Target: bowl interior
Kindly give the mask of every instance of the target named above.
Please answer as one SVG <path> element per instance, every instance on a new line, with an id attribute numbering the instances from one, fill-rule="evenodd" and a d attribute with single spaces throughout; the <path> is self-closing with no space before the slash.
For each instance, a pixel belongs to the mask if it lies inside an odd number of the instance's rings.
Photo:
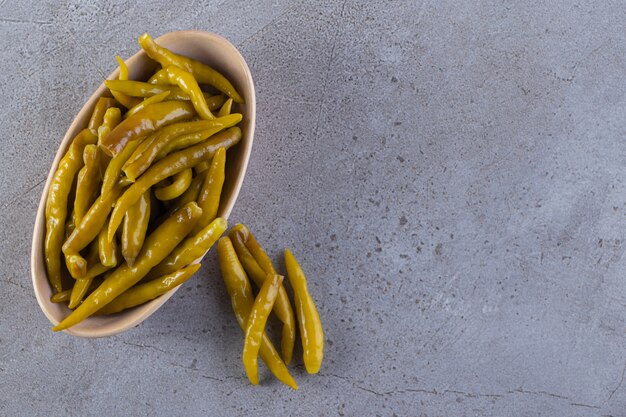
<path id="1" fill-rule="evenodd" d="M 243 119 L 240 125 L 243 134 L 242 141 L 227 153 L 226 175 L 218 215 L 227 218 L 232 210 L 244 178 L 252 146 L 255 122 L 255 93 L 252 78 L 247 64 L 235 47 L 222 37 L 208 32 L 198 31 L 179 31 L 166 34 L 156 39 L 159 44 L 175 52 L 204 62 L 222 73 L 230 80 L 245 99 L 245 104 L 234 106 L 233 111 L 243 113 Z M 96 102 L 107 91 L 103 83 L 85 104 L 71 124 L 59 147 L 43 190 L 37 214 L 33 236 L 31 260 L 31 272 L 36 298 L 42 310 L 52 324 L 56 325 L 71 312 L 65 304 L 50 303 L 52 291 L 47 278 L 43 250 L 43 243 L 45 232 L 45 205 L 50 182 L 59 162 L 73 139 L 87 124 Z M 147 318 L 172 296 L 178 287 L 162 296 L 145 304 L 114 315 L 91 317 L 64 332 L 81 337 L 102 337 L 116 334 L 135 326 Z M 158 66 L 141 50 L 126 61 L 129 69 L 129 79 L 145 80 Z M 119 72 L 118 68 L 109 75 L 108 79 L 117 79 Z"/>

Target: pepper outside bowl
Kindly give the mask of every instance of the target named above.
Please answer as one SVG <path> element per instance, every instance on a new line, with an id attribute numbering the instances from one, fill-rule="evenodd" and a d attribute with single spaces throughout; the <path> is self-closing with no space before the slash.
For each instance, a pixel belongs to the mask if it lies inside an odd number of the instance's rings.
<path id="1" fill-rule="evenodd" d="M 227 219 L 231 212 L 243 182 L 252 147 L 255 124 L 255 114 L 256 108 L 254 84 L 248 66 L 239 51 L 227 40 L 213 33 L 201 31 L 177 31 L 168 33 L 156 39 L 159 44 L 177 53 L 196 59 L 209 65 L 222 73 L 230 80 L 245 99 L 245 104 L 234 106 L 234 111 L 242 113 L 243 119 L 240 125 L 243 135 L 241 142 L 227 153 L 226 175 L 218 215 Z M 106 88 L 103 83 L 84 105 L 71 124 L 60 145 L 53 162 L 44 187 L 37 213 L 33 236 L 31 259 L 32 282 L 37 300 L 43 312 L 54 326 L 71 312 L 66 305 L 51 303 L 50 298 L 53 293 L 48 281 L 46 272 L 43 247 L 45 232 L 45 207 L 47 195 L 54 172 L 74 137 L 86 126 L 98 98 L 105 94 Z M 113 315 L 91 317 L 65 331 L 71 335 L 88 338 L 109 336 L 117 334 L 136 326 L 151 315 L 171 297 L 179 287 L 143 305 Z M 144 52 L 140 51 L 126 61 L 129 71 L 129 79 L 146 80 L 157 68 L 157 64 L 150 60 Z M 119 68 L 110 74 L 108 79 L 117 79 L 119 72 Z"/>

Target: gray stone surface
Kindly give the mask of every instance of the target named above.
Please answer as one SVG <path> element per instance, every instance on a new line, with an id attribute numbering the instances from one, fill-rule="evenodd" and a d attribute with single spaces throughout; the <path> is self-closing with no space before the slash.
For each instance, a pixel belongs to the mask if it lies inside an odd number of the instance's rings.
<path id="1" fill-rule="evenodd" d="M 256 415 L 353 416 L 626 416 L 626 285 L 625 281 L 626 159 L 626 8 L 624 2 L 438 1 L 162 1 L 0 1 L 0 155 L 0 260 L 0 416 Z M 82 104 L 115 64 L 113 55 L 128 56 L 137 50 L 136 37 L 145 30 L 154 35 L 185 28 L 205 29 L 224 35 L 237 45 L 249 62 L 258 88 L 257 136 L 247 177 L 231 221 L 247 223 L 276 259 L 285 245 L 293 248 L 309 277 L 327 333 L 326 360 L 319 376 L 306 376 L 300 359 L 292 369 L 301 389 L 295 393 L 280 385 L 263 368 L 261 387 L 248 385 L 240 360 L 242 336 L 236 325 L 212 255 L 197 276 L 150 319 L 126 334 L 99 340 L 85 340 L 52 333 L 32 294 L 29 265 L 31 232 L 42 185 L 59 140 Z"/>

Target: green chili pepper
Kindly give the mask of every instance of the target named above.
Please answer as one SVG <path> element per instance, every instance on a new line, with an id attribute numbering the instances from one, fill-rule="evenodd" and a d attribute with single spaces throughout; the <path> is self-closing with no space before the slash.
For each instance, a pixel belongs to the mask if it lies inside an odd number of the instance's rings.
<path id="1" fill-rule="evenodd" d="M 163 101 L 170 95 L 170 91 L 164 91 L 164 92 L 144 99 L 137 104 L 131 108 L 125 113 L 123 118 L 126 119 L 130 117 L 140 111 L 144 109 L 148 106 L 152 104 L 159 103 Z"/>
<path id="2" fill-rule="evenodd" d="M 271 261 L 263 249 L 256 240 L 253 234 L 243 224 L 237 224 L 231 230 L 229 235 L 245 270 L 258 287 L 261 287 L 267 276 L 277 275 Z M 279 291 L 278 298 L 274 307 L 274 312 L 278 318 L 283 324 L 281 342 L 281 350 L 285 363 L 289 364 L 292 357 L 296 333 L 296 326 L 294 314 L 287 293 L 282 286 Z"/>
<path id="3" fill-rule="evenodd" d="M 241 236 L 243 241 L 255 260 L 267 276 L 268 275 L 274 275 L 276 272 L 271 260 L 265 251 L 247 227 L 242 224 L 238 224 L 232 229 L 231 233 Z"/>
<path id="4" fill-rule="evenodd" d="M 146 277 L 146 279 L 153 279 L 159 276 L 168 274 L 180 269 L 190 264 L 205 255 L 224 232 L 227 227 L 227 221 L 222 218 L 217 218 L 210 224 L 195 234 L 187 238 L 170 254 L 158 265 L 154 267 Z"/>
<path id="5" fill-rule="evenodd" d="M 117 266 L 119 262 L 118 257 L 118 248 L 117 241 L 115 238 L 110 241 L 107 239 L 107 235 L 108 225 L 109 221 L 107 221 L 100 230 L 98 234 L 98 244 L 99 256 L 101 264 L 108 267 L 113 267 Z"/>
<path id="6" fill-rule="evenodd" d="M 99 194 L 100 188 L 101 175 L 100 171 L 101 167 L 101 154 L 96 144 L 92 144 L 86 146 L 83 152 L 83 161 L 84 165 L 78 173 L 76 187 L 76 193 L 74 203 L 74 224 L 80 222 L 87 211 Z"/>
<path id="7" fill-rule="evenodd" d="M 109 108 L 114 107 L 117 103 L 115 99 L 105 97 L 101 97 L 97 101 L 87 127 L 93 135 L 97 136 L 97 129 L 102 125 L 105 113 Z"/>
<path id="8" fill-rule="evenodd" d="M 68 308 L 74 309 L 81 303 L 84 296 L 91 285 L 93 281 L 93 277 L 84 277 L 76 280 L 70 292 Z"/>
<path id="9" fill-rule="evenodd" d="M 53 303 L 64 303 L 69 301 L 71 295 L 72 289 L 68 289 L 54 294 L 51 296 L 50 301 Z"/>
<path id="10" fill-rule="evenodd" d="M 76 219 L 75 211 L 73 208 L 71 213 L 68 217 L 67 215 L 67 220 L 65 224 L 65 239 L 67 239 L 71 234 L 75 228 L 76 223 L 75 219 Z"/>
<path id="11" fill-rule="evenodd" d="M 246 321 L 245 328 L 245 341 L 242 355 L 242 359 L 248 378 L 253 385 L 259 384 L 257 359 L 259 352 L 262 338 L 267 320 L 272 310 L 284 277 L 279 275 L 272 275 L 267 277 L 260 289 Z"/>
<path id="12" fill-rule="evenodd" d="M 119 66 L 120 70 L 120 72 L 118 78 L 120 80 L 128 80 L 128 77 L 129 73 L 128 68 L 124 60 L 118 55 L 116 55 L 115 58 Z"/>
<path id="13" fill-rule="evenodd" d="M 222 121 L 211 128 L 201 130 L 197 132 L 178 136 L 167 142 L 161 150 L 157 153 L 156 159 L 159 160 L 172 152 L 186 148 L 200 143 L 217 133 L 225 129 L 237 125 L 241 120 L 241 114 L 234 114 L 221 118 Z M 220 119 L 215 119 L 216 121 Z"/>
<path id="14" fill-rule="evenodd" d="M 251 285 L 233 247 L 231 240 L 227 237 L 222 237 L 217 244 L 218 257 L 220 268 L 227 291 L 230 297 L 233 310 L 238 323 L 241 329 L 245 331 L 245 323 L 250 314 L 254 301 Z M 259 354 L 261 358 L 266 364 L 271 371 L 280 381 L 294 389 L 297 390 L 297 384 L 290 374 L 286 366 L 267 335 L 263 333 Z"/>
<path id="15" fill-rule="evenodd" d="M 196 114 L 194 108 L 190 103 L 182 101 L 165 101 L 148 106 L 131 117 L 124 120 L 101 141 L 101 145 L 106 153 L 111 156 L 119 154 L 127 144 L 151 133 L 164 126 L 183 120 L 192 118 Z"/>
<path id="16" fill-rule="evenodd" d="M 115 91 L 111 90 L 111 93 L 115 99 L 128 109 L 129 109 L 136 105 L 138 101 L 136 98 L 130 97 L 122 93 Z M 118 78 L 120 80 L 128 80 L 128 68 L 122 58 L 116 55 L 115 58 L 119 65 L 120 71 Z"/>
<path id="17" fill-rule="evenodd" d="M 197 176 L 202 173 L 207 172 L 211 165 L 212 164 L 208 161 L 203 161 L 195 166 L 194 169 L 195 172 Z"/>
<path id="18" fill-rule="evenodd" d="M 87 257 L 88 269 L 85 276 L 76 280 L 72 288 L 68 308 L 73 309 L 81 303 L 85 295 L 89 289 L 95 289 L 93 284 L 95 278 L 109 270 L 112 267 L 103 266 L 99 261 L 98 241 L 96 239 L 90 246 L 89 253 Z"/>
<path id="19" fill-rule="evenodd" d="M 252 279 L 258 287 L 262 286 L 266 276 L 266 272 L 261 268 L 252 254 L 246 246 L 246 239 L 242 234 L 236 233 L 237 224 L 231 231 L 229 235 L 237 252 L 237 254 L 246 272 Z"/>
<path id="20" fill-rule="evenodd" d="M 95 144 L 97 140 L 96 136 L 88 129 L 83 129 L 73 140 L 67 152 L 60 162 L 53 176 L 48 192 L 45 211 L 46 227 L 46 233 L 44 245 L 44 252 L 48 279 L 56 292 L 62 291 L 61 276 L 61 251 L 65 234 L 65 224 L 67 215 L 68 199 L 75 176 L 82 166 L 83 162 L 83 154 L 85 146 L 89 144 Z"/>
<path id="21" fill-rule="evenodd" d="M 166 84 L 169 82 L 169 78 L 167 72 L 165 68 L 163 68 L 153 74 L 147 82 L 150 84 L 157 85 L 161 85 Z"/>
<path id="22" fill-rule="evenodd" d="M 160 84 L 156 85 L 144 82 L 135 81 L 105 80 L 105 84 L 111 92 L 116 92 L 125 94 L 134 97 L 151 97 L 169 91 L 168 100 L 177 100 L 190 101 L 191 97 L 180 88 L 172 85 L 164 85 Z M 206 92 L 202 92 L 203 97 L 211 111 L 218 110 L 226 102 L 226 98 L 223 94 L 212 95 Z"/>
<path id="23" fill-rule="evenodd" d="M 75 252 L 64 252 L 64 256 L 67 269 L 72 277 L 76 279 L 83 277 L 87 271 L 87 262 L 79 253 Z"/>
<path id="24" fill-rule="evenodd" d="M 118 296 L 110 303 L 96 312 L 97 315 L 106 314 L 113 314 L 145 303 L 162 295 L 185 282 L 200 268 L 201 264 L 193 264 L 172 273 L 148 282 L 134 286 Z"/>
<path id="25" fill-rule="evenodd" d="M 106 267 L 99 263 L 88 270 L 86 276 L 76 280 L 71 290 L 71 295 L 70 293 L 68 308 L 75 309 L 83 300 L 83 299 L 88 293 L 93 291 L 102 282 L 97 278 L 101 275 L 111 269 L 111 267 Z"/>
<path id="26" fill-rule="evenodd" d="M 166 257 L 184 238 L 190 231 L 201 214 L 201 210 L 196 204 L 192 202 L 182 208 L 167 219 L 147 238 L 141 251 L 132 268 L 125 263 L 113 271 L 97 289 L 85 299 L 82 304 L 60 323 L 53 327 L 53 331 L 63 330 L 79 323 L 109 303 L 140 280 L 156 265 Z"/>
<path id="27" fill-rule="evenodd" d="M 203 119 L 209 120 L 216 118 L 209 109 L 207 104 L 204 98 L 203 93 L 193 75 L 185 70 L 175 66 L 167 66 L 166 70 L 170 84 L 176 85 L 180 88 L 189 96 L 194 107 L 199 116 Z"/>
<path id="28" fill-rule="evenodd" d="M 227 115 L 231 114 L 232 105 L 233 103 L 233 99 L 229 98 L 223 105 L 220 109 L 218 113 L 218 117 L 223 117 Z"/>
<path id="29" fill-rule="evenodd" d="M 132 184 L 134 182 L 126 177 L 123 177 L 118 180 L 118 184 L 123 187 L 126 187 Z"/>
<path id="30" fill-rule="evenodd" d="M 141 143 L 135 148 L 122 167 L 123 172 L 129 165 L 133 164 L 136 160 L 140 158 L 145 151 L 151 147 L 153 142 L 165 131 L 166 131 L 179 124 L 174 124 L 158 130 L 140 141 Z"/>
<path id="31" fill-rule="evenodd" d="M 162 188 L 156 189 L 154 194 L 156 198 L 162 201 L 166 201 L 171 200 L 178 197 L 184 193 L 189 186 L 192 180 L 193 172 L 191 168 L 188 168 L 184 170 L 173 176 L 173 182 L 169 185 Z"/>
<path id="32" fill-rule="evenodd" d="M 144 34 L 139 37 L 139 44 L 149 57 L 159 63 L 164 68 L 171 66 L 178 67 L 193 74 L 198 83 L 209 84 L 233 99 L 238 103 L 243 103 L 244 101 L 231 83 L 224 76 L 207 65 L 195 60 L 176 54 L 169 50 L 156 44 L 148 34 Z"/>
<path id="33" fill-rule="evenodd" d="M 121 244 L 122 254 L 129 266 L 133 266 L 134 262 L 140 251 L 144 241 L 149 223 L 151 210 L 151 197 L 149 189 L 142 196 L 137 203 L 130 207 L 125 216 L 124 221 Z"/>
<path id="34" fill-rule="evenodd" d="M 324 334 L 320 318 L 314 302 L 308 291 L 305 275 L 297 261 L 289 249 L 285 249 L 285 263 L 288 275 L 289 281 L 294 292 L 294 298 L 296 309 L 296 313 L 299 323 L 300 333 L 303 349 L 303 358 L 306 369 L 308 373 L 313 374 L 318 373 L 323 360 Z"/>
<path id="35" fill-rule="evenodd" d="M 121 121 L 121 110 L 117 107 L 110 107 L 105 113 L 101 126 L 97 128 L 98 144 L 100 145 L 103 138 L 109 134 Z M 105 172 L 111 159 L 108 155 L 107 155 L 99 147 L 99 152 L 101 156 L 101 170 L 103 174 Z"/>
<path id="36" fill-rule="evenodd" d="M 186 204 L 192 201 L 197 201 L 198 196 L 205 177 L 208 172 L 209 171 L 205 171 L 198 174 L 193 178 L 191 183 L 188 189 L 179 197 L 173 201 L 170 211 L 174 211 Z"/>
<path id="37" fill-rule="evenodd" d="M 241 114 L 228 115 L 229 116 L 208 121 L 207 120 L 179 123 L 173 124 L 162 129 L 154 136 L 150 142 L 137 148 L 131 157 L 125 165 L 123 169 L 128 178 L 134 180 L 147 170 L 154 161 L 162 158 L 174 150 L 178 150 L 198 143 L 205 140 L 214 134 L 222 130 L 235 125 L 240 122 L 242 118 Z"/>
<path id="38" fill-rule="evenodd" d="M 138 146 L 143 142 L 139 140 L 137 141 L 129 142 L 122 151 L 112 158 L 106 168 L 103 180 L 101 195 L 107 195 L 118 183 L 122 169 L 124 164 Z M 144 139 L 149 141 L 149 138 Z"/>
<path id="39" fill-rule="evenodd" d="M 169 153 L 192 146 L 204 141 L 225 128 L 225 127 L 220 126 L 209 129 L 201 130 L 196 132 L 183 135 L 177 137 L 167 143 L 164 148 L 159 151 L 155 159 L 157 161 L 168 155 Z"/>
<path id="40" fill-rule="evenodd" d="M 72 277 L 79 278 L 85 275 L 87 264 L 85 260 L 78 253 L 94 240 L 105 224 L 107 217 L 111 210 L 113 204 L 123 189 L 117 186 L 106 195 L 102 195 L 97 199 L 69 237 L 65 242 L 62 249 L 66 257 L 66 263 Z"/>
<path id="41" fill-rule="evenodd" d="M 98 144 L 102 143 L 103 138 L 107 136 L 120 122 L 122 117 L 120 109 L 116 107 L 110 107 L 105 113 L 101 126 L 97 128 L 98 138 Z"/>
<path id="42" fill-rule="evenodd" d="M 215 154 L 212 160 L 209 170 L 197 199 L 198 205 L 202 208 L 203 212 L 202 216 L 196 225 L 194 230 L 197 231 L 206 226 L 216 218 L 219 206 L 221 193 L 225 178 L 225 172 L 226 152 L 224 148 L 220 148 Z"/>
<path id="43" fill-rule="evenodd" d="M 111 216 L 111 220 L 108 233 L 109 240 L 112 240 L 115 233 L 122 221 L 125 214 L 129 207 L 136 203 L 140 196 L 151 187 L 164 179 L 176 174 L 186 169 L 191 168 L 200 162 L 211 158 L 220 147 L 229 148 L 239 142 L 242 136 L 240 128 L 234 127 L 223 132 L 204 142 L 189 148 L 171 154 L 161 160 L 152 166 L 128 188 L 116 203 Z"/>

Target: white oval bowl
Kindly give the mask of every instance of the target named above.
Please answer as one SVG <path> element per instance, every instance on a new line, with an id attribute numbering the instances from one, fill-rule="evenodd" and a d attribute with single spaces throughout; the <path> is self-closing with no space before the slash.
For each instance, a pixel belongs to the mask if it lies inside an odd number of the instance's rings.
<path id="1" fill-rule="evenodd" d="M 201 31 L 177 31 L 168 33 L 156 39 L 157 43 L 175 52 L 198 60 L 211 66 L 226 76 L 234 85 L 245 100 L 245 104 L 234 106 L 233 111 L 242 113 L 243 119 L 240 125 L 243 135 L 241 142 L 227 152 L 226 176 L 218 215 L 227 219 L 231 212 L 244 179 L 252 147 L 254 133 L 256 104 L 253 80 L 249 69 L 243 57 L 235 47 L 225 39 L 213 33 Z M 31 271 L 34 290 L 38 302 L 43 312 L 53 325 L 57 324 L 71 312 L 64 303 L 53 303 L 49 301 L 53 291 L 47 279 L 43 247 L 45 232 L 45 207 L 48 191 L 54 172 L 74 137 L 86 127 L 96 102 L 107 91 L 103 82 L 84 105 L 71 124 L 58 149 L 42 193 L 34 227 L 31 256 Z M 115 335 L 136 326 L 160 308 L 177 290 L 180 286 L 143 305 L 112 315 L 91 317 L 64 331 L 69 334 L 80 337 L 91 338 Z M 150 60 L 142 50 L 126 60 L 129 71 L 129 79 L 146 79 L 158 65 Z M 118 79 L 119 67 L 109 75 L 108 79 Z M 194 263 L 200 262 L 201 258 Z"/>

